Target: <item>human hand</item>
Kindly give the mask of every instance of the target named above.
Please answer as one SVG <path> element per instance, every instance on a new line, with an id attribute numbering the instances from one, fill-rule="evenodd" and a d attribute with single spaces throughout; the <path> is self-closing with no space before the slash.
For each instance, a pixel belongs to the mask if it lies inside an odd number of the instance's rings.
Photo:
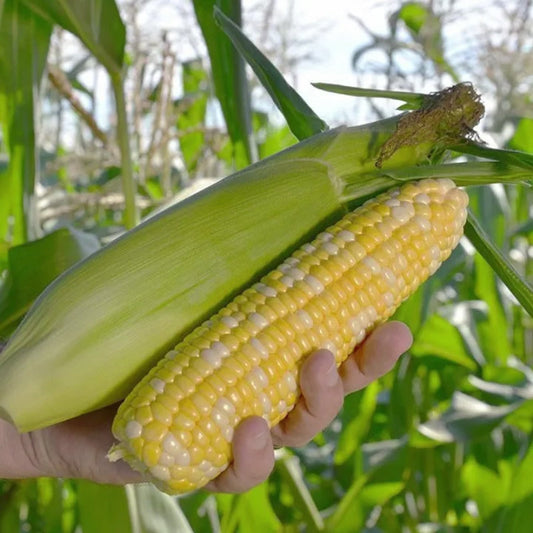
<path id="1" fill-rule="evenodd" d="M 302 396 L 294 408 L 282 422 L 270 430 L 262 417 L 251 417 L 243 421 L 235 431 L 233 443 L 234 462 L 221 475 L 207 485 L 205 489 L 221 492 L 243 492 L 265 480 L 274 466 L 274 446 L 302 446 L 328 425 L 339 412 L 346 394 L 361 389 L 390 370 L 400 355 L 409 348 L 412 338 L 406 326 L 398 322 L 389 322 L 375 330 L 363 344 L 337 370 L 331 353 L 325 350 L 318 350 L 303 364 L 300 382 Z M 143 481 L 141 476 L 122 461 L 110 463 L 105 456 L 113 443 L 111 425 L 117 406 L 112 406 L 39 430 L 20 434 L 8 423 L 0 419 L 0 478 L 25 478 L 42 476 L 89 479 L 100 483 L 123 484 Z"/>
<path id="2" fill-rule="evenodd" d="M 406 325 L 400 322 L 392 321 L 378 327 L 369 336 L 346 360 L 337 370 L 333 355 L 328 350 L 319 350 L 309 357 L 302 366 L 300 378 L 301 397 L 292 411 L 276 426 L 269 430 L 266 421 L 260 417 L 251 417 L 243 421 L 236 430 L 233 439 L 233 449 L 234 459 L 231 465 L 215 479 L 206 485 L 206 489 L 218 492 L 243 492 L 264 481 L 270 474 L 274 466 L 274 447 L 286 446 L 297 447 L 305 445 L 330 424 L 343 406 L 344 396 L 363 388 L 391 370 L 401 354 L 408 350 L 412 343 L 412 336 Z"/>

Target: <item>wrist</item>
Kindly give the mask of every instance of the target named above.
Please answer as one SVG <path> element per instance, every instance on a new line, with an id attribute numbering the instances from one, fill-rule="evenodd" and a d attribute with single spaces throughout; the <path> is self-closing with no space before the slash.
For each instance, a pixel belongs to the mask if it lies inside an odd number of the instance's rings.
<path id="1" fill-rule="evenodd" d="M 37 461 L 37 455 L 32 437 L 28 434 L 21 434 L 9 423 L 0 419 L 0 478 L 11 479 L 31 478 L 44 475 Z"/>

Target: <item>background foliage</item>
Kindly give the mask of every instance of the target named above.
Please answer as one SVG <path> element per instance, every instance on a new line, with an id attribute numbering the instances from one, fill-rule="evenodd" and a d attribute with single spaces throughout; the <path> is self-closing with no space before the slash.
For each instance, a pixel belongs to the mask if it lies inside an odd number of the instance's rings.
<path id="1" fill-rule="evenodd" d="M 289 129 L 276 118 L 262 88 L 211 16 L 215 3 L 238 24 L 244 18 L 247 32 L 289 81 L 294 81 L 298 63 L 308 59 L 306 47 L 314 29 L 297 27 L 290 10 L 282 12 L 274 0 L 246 5 L 243 18 L 240 2 L 200 0 L 174 3 L 178 32 L 151 33 L 145 13 L 158 2 L 86 0 L 74 3 L 63 0 L 3 0 L 0 4 L 0 120 L 2 127 L 0 162 L 0 334 L 6 339 L 37 295 L 59 273 L 147 215 L 199 187 L 296 142 Z M 339 418 L 306 448 L 280 451 L 271 480 L 243 495 L 213 495 L 200 491 L 177 500 L 146 486 L 120 488 L 99 486 L 83 481 L 42 479 L 19 482 L 0 481 L 0 531 L 70 532 L 261 531 L 438 531 L 529 532 L 533 517 L 533 322 L 466 239 L 444 266 L 396 314 L 412 328 L 416 342 L 392 373 L 363 391 L 350 395 Z M 354 16 L 354 27 L 368 35 L 368 44 L 353 51 L 355 74 L 383 89 L 434 91 L 457 81 L 472 80 L 483 92 L 489 108 L 482 132 L 502 146 L 533 153 L 531 6 L 527 0 L 490 4 L 500 24 L 467 37 L 467 46 L 458 47 L 452 31 L 467 8 L 452 1 L 438 0 L 430 2 L 391 2 L 386 33 L 379 33 Z M 533 279 L 533 193 L 526 185 L 496 186 L 469 188 L 473 210 L 485 231 L 526 281 Z M 289 90 L 279 94 L 286 118 L 303 126 L 295 133 L 301 138 L 325 126 L 298 116 Z M 199 54 L 184 60 L 179 53 L 185 39 Z M 379 117 L 392 110 L 374 101 L 369 109 Z M 274 75 L 266 62 L 266 77 Z"/>

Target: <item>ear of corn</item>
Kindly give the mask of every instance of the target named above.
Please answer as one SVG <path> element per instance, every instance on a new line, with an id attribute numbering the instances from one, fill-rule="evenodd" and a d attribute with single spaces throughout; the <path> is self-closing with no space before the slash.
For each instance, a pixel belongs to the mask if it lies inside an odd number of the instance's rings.
<path id="1" fill-rule="evenodd" d="M 336 191 L 324 165 L 316 161 L 303 161 L 298 164 L 281 162 L 243 172 L 189 199 L 118 240 L 56 280 L 40 297 L 0 357 L 0 416 L 9 419 L 22 431 L 48 425 L 121 400 L 170 346 L 260 273 L 283 253 L 309 237 L 309 231 L 343 212 Z"/>
<path id="2" fill-rule="evenodd" d="M 395 130 L 397 119 L 387 119 L 367 126 L 331 130 L 308 140 L 229 177 L 147 221 L 68 271 L 49 286 L 35 303 L 0 356 L 0 417 L 12 422 L 20 431 L 28 431 L 74 417 L 121 400 L 173 344 L 253 280 L 273 267 L 279 259 L 343 213 L 343 176 L 371 169 L 382 144 Z M 400 149 L 390 164 L 414 163 L 423 159 L 430 144 Z"/>
<path id="3" fill-rule="evenodd" d="M 466 218 L 467 195 L 448 180 L 429 180 L 405 185 L 373 199 L 299 249 L 288 259 L 191 333 L 162 359 L 135 388 L 120 407 L 112 429 L 119 442 L 110 453 L 110 459 L 123 458 L 166 492 L 179 493 L 200 487 L 223 471 L 231 460 L 231 445 L 234 429 L 245 418 L 252 415 L 262 416 L 272 427 L 290 412 L 299 396 L 299 369 L 306 356 L 318 348 L 330 349 L 339 365 L 376 325 L 386 320 L 395 310 L 449 255 L 460 239 Z"/>
<path id="4" fill-rule="evenodd" d="M 68 271 L 49 286 L 32 307 L 0 356 L 0 416 L 25 431 L 52 424 L 118 401 L 124 397 L 165 351 L 246 285 L 256 279 L 318 229 L 340 216 L 346 202 L 383 191 L 395 182 L 386 174 L 372 178 L 378 160 L 384 170 L 415 165 L 424 160 L 437 143 L 440 148 L 458 140 L 455 135 L 445 136 L 442 116 L 421 110 L 361 126 L 331 130 L 315 136 L 227 178 L 213 187 L 163 212 Z M 463 125 L 464 104 L 461 99 L 460 106 L 448 105 L 449 117 Z M 439 130 L 438 140 L 421 132 Z M 409 117 L 411 128 L 399 127 Z M 387 142 L 386 158 L 381 152 Z"/>

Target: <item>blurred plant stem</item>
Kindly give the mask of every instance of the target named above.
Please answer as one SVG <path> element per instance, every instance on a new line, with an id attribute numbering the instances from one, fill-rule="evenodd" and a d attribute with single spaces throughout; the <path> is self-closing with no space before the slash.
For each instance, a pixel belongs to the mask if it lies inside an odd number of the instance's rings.
<path id="1" fill-rule="evenodd" d="M 276 462 L 276 467 L 284 477 L 285 480 L 295 501 L 295 505 L 303 515 L 303 519 L 308 526 L 307 532 L 315 533 L 324 531 L 324 522 L 320 513 L 305 483 L 304 478 L 296 457 L 283 450 Z"/>
<path id="2" fill-rule="evenodd" d="M 128 123 L 124 92 L 123 75 L 114 73 L 111 77 L 111 83 L 115 99 L 117 120 L 117 140 L 119 145 L 121 156 L 121 172 L 122 186 L 125 204 L 124 215 L 124 226 L 128 229 L 132 228 L 139 222 L 139 214 L 135 202 L 136 186 L 133 173 L 133 168 L 129 138 Z"/>

